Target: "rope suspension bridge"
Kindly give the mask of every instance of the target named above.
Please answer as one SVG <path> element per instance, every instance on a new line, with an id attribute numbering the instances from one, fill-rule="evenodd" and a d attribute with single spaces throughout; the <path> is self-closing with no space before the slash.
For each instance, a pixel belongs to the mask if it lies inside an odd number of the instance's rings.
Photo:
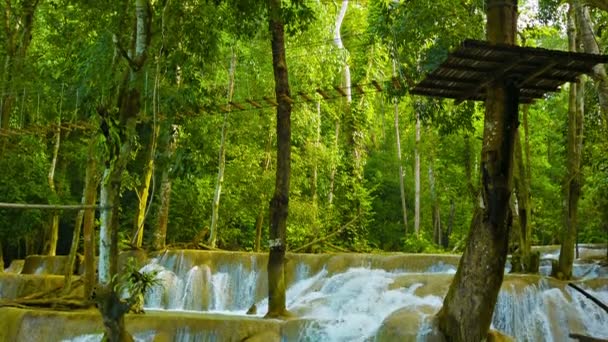
<path id="1" fill-rule="evenodd" d="M 386 91 L 390 87 L 401 90 L 402 86 L 398 78 L 394 77 L 386 81 L 372 80 L 366 83 L 360 83 L 347 87 L 335 85 L 328 88 L 323 88 L 319 87 L 312 91 L 300 91 L 294 92 L 290 97 L 286 97 L 288 102 L 293 105 L 297 104 L 312 103 L 319 101 L 330 101 L 346 97 L 352 93 L 362 97 L 367 94 L 380 93 Z M 245 98 L 238 100 L 234 100 L 224 104 L 215 103 L 201 107 L 198 114 L 234 113 L 261 110 L 276 107 L 278 104 L 274 96 L 264 96 L 257 98 Z M 50 131 L 55 131 L 59 129 L 63 131 L 71 131 L 75 130 L 88 131 L 96 130 L 100 127 L 89 120 L 73 120 L 60 123 L 49 123 L 42 125 L 32 125 L 28 127 L 4 129 L 0 129 L 0 136 L 8 137 L 17 135 L 38 134 L 45 134 Z M 175 114 L 171 119 L 190 118 L 198 115 Z M 167 120 L 169 117 L 161 115 L 158 120 Z"/>

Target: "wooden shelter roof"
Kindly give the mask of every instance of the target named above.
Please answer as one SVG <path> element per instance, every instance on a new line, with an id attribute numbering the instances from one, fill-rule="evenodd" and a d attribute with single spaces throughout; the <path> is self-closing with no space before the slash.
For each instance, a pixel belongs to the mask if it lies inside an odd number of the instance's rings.
<path id="1" fill-rule="evenodd" d="M 520 90 L 520 103 L 530 103 L 535 99 L 542 98 L 546 92 L 558 91 L 561 84 L 575 81 L 578 75 L 591 72 L 592 68 L 599 63 L 608 63 L 608 56 L 560 51 L 509 45 L 494 45 L 484 41 L 470 40 L 465 40 L 458 49 L 449 54 L 446 60 L 410 91 L 413 94 L 456 99 L 457 103 L 467 100 L 484 101 L 486 96 L 486 87 L 496 79 L 513 78 Z"/>

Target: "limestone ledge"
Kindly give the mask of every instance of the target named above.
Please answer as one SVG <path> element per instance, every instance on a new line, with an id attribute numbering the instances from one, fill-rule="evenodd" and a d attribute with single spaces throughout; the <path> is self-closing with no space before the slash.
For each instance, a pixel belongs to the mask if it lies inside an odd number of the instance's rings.
<path id="1" fill-rule="evenodd" d="M 127 330 L 134 335 L 138 334 L 153 335 L 153 341 L 160 342 L 177 340 L 179 336 L 186 335 L 228 342 L 234 341 L 265 342 L 281 341 L 281 337 L 287 340 L 297 340 L 297 335 L 301 329 L 308 321 L 303 319 L 295 319 L 285 321 L 255 317 L 233 316 L 217 314 L 204 314 L 192 312 L 174 312 L 150 311 L 143 314 L 127 314 L 125 320 Z M 45 341 L 54 342 L 90 334 L 101 334 L 103 330 L 101 317 L 98 311 L 94 309 L 68 312 L 37 309 L 25 309 L 5 307 L 0 309 L 0 341 L 11 341 L 32 342 Z"/>

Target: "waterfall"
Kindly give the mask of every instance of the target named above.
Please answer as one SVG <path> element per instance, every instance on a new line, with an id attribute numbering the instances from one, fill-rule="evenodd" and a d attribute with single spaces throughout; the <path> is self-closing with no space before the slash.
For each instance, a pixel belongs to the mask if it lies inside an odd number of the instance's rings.
<path id="1" fill-rule="evenodd" d="M 144 272 L 155 271 L 159 282 L 145 297 L 145 309 L 169 317 L 173 315 L 184 315 L 168 333 L 172 341 L 219 341 L 241 335 L 233 328 L 218 328 L 217 322 L 237 322 L 257 331 L 273 331 L 282 335 L 282 341 L 329 341 L 334 342 L 411 340 L 424 341 L 436 333 L 430 320 L 440 308 L 459 261 L 452 256 L 406 255 L 373 256 L 352 254 L 344 255 L 289 255 L 286 267 L 287 307 L 298 319 L 283 322 L 261 318 L 267 311 L 267 281 L 266 268 L 267 256 L 259 254 L 188 251 L 171 251 L 152 259 L 140 270 Z M 518 341 L 564 341 L 570 332 L 608 339 L 608 315 L 582 295 L 556 280 L 540 276 L 506 274 L 493 315 L 492 328 L 513 337 Z M 608 302 L 607 268 L 597 263 L 576 261 L 574 274 L 584 279 L 578 284 L 604 302 Z M 545 273 L 551 262 L 545 254 L 541 270 Z M 76 341 L 97 341 L 97 335 L 87 335 Z M 258 309 L 255 315 L 245 315 L 247 310 L 254 303 Z M 214 323 L 191 325 L 197 320 L 210 318 Z M 138 334 L 139 341 L 147 341 L 146 336 Z M 271 327 L 262 328 L 261 324 L 275 324 Z"/>

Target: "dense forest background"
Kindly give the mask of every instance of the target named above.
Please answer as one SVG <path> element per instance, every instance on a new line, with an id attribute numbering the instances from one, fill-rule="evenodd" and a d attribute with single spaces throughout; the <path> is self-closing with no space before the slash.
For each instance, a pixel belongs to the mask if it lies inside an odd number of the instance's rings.
<path id="1" fill-rule="evenodd" d="M 484 0 L 387 2 L 381 1 L 295 1 L 287 13 L 287 58 L 292 97 L 292 164 L 288 240 L 289 250 L 322 251 L 394 251 L 417 252 L 458 251 L 463 247 L 478 194 L 483 105 L 422 98 L 410 95 L 407 91 L 464 39 L 484 39 Z M 157 231 L 166 224 L 166 244 L 186 245 L 199 242 L 229 250 L 267 250 L 268 204 L 273 191 L 276 161 L 276 126 L 272 56 L 264 9 L 253 1 L 157 0 L 150 3 L 150 32 L 145 63 L 135 65 L 140 76 L 141 109 L 132 139 L 134 147 L 123 175 L 120 199 L 120 233 L 123 246 L 156 246 Z M 124 72 L 138 63 L 131 54 L 133 3 L 119 1 L 15 0 L 2 3 L 1 60 L 0 203 L 81 204 L 87 166 L 98 160 L 95 172 L 99 183 L 109 146 L 104 141 L 103 127 L 125 124 L 105 118 L 103 109 L 116 102 Z M 563 185 L 567 179 L 568 84 L 563 90 L 529 106 L 520 106 L 524 166 L 528 169 L 533 244 L 559 244 L 565 205 Z M 605 242 L 608 234 L 608 141 L 595 83 L 586 81 L 581 200 L 579 204 L 579 242 Z M 56 254 L 68 253 L 77 215 L 75 211 L 55 211 L 0 209 L 0 238 L 5 258 L 22 257 L 26 254 L 51 253 L 53 226 L 59 230 Z M 519 45 L 568 50 L 566 27 L 567 6 L 554 1 L 520 1 Z M 592 9 L 590 18 L 600 53 L 608 53 L 608 12 Z M 403 203 L 399 174 L 403 174 Z M 134 236 L 143 231 L 142 243 Z"/>

